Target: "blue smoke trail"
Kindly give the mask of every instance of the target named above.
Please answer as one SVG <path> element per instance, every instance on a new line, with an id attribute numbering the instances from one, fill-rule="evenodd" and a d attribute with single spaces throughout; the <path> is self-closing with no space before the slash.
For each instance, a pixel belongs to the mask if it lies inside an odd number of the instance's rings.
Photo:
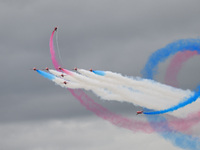
<path id="1" fill-rule="evenodd" d="M 92 70 L 92 72 L 96 74 L 101 76 L 105 76 L 106 73 L 104 71 L 96 70 Z"/>
<path id="2" fill-rule="evenodd" d="M 144 78 L 153 79 L 153 76 L 157 73 L 158 65 L 159 63 L 164 61 L 170 56 L 176 54 L 176 53 L 181 51 L 182 52 L 187 50 L 194 51 L 198 51 L 196 52 L 200 53 L 200 39 L 183 39 L 179 40 L 169 44 L 165 47 L 158 50 L 151 55 L 144 68 L 141 72 Z M 166 109 L 157 111 L 149 112 L 144 112 L 144 114 L 151 115 L 157 114 L 161 114 L 173 111 L 183 107 L 197 100 L 200 95 L 200 90 L 198 86 L 197 91 L 196 93 L 189 98 L 186 99 L 182 101 L 176 105 Z"/>
<path id="3" fill-rule="evenodd" d="M 155 116 L 147 117 L 148 120 L 151 126 L 166 139 L 169 140 L 175 145 L 181 148 L 191 150 L 199 150 L 200 148 L 200 142 L 199 138 L 195 137 L 193 137 L 190 135 L 186 135 L 182 133 L 176 131 L 169 128 L 168 125 L 167 121 L 164 117 L 156 115 Z M 156 122 L 160 122 L 161 120 L 162 122 L 158 128 L 158 125 L 156 125 Z M 160 132 L 163 131 L 165 132 Z"/>
<path id="4" fill-rule="evenodd" d="M 183 39 L 179 40 L 169 44 L 165 47 L 158 50 L 151 55 L 144 68 L 141 72 L 144 78 L 153 79 L 153 77 L 157 72 L 158 65 L 159 63 L 164 61 L 170 56 L 175 54 L 180 51 L 182 51 L 182 52 L 187 50 L 194 51 L 198 51 L 199 54 L 200 52 L 200 39 Z"/>
<path id="5" fill-rule="evenodd" d="M 198 51 L 199 54 L 200 50 L 200 40 L 198 39 L 185 39 L 183 40 L 179 40 L 172 43 L 161 49 L 160 49 L 151 55 L 144 68 L 142 71 L 142 73 L 143 77 L 151 79 L 153 79 L 154 76 L 157 72 L 158 65 L 159 63 L 164 61 L 165 60 L 170 56 L 180 51 L 188 50 L 193 51 Z M 156 131 L 158 127 L 155 123 L 152 122 L 157 121 L 163 121 L 166 123 L 160 127 L 166 129 L 165 132 L 158 132 L 162 136 L 166 139 L 169 140 L 175 145 L 179 147 L 184 149 L 195 150 L 199 150 L 200 148 L 200 142 L 199 138 L 192 137 L 192 136 L 181 133 L 173 130 L 168 127 L 167 121 L 164 117 L 157 115 L 153 116 L 147 116 L 147 118 L 150 122 L 151 125 Z M 199 91 L 196 93 L 199 94 Z M 166 132 L 167 130 L 170 132 Z M 196 94 L 195 92 L 194 97 Z"/>
<path id="6" fill-rule="evenodd" d="M 197 92 L 194 93 L 194 95 L 187 99 L 183 101 L 178 104 L 167 109 L 157 111 L 149 112 L 144 112 L 142 113 L 148 115 L 163 114 L 169 112 L 171 112 L 183 107 L 189 104 L 194 102 L 199 98 L 200 94 L 200 87 L 199 85 Z"/>
<path id="7" fill-rule="evenodd" d="M 39 74 L 48 79 L 51 80 L 55 79 L 55 76 L 51 74 L 40 70 L 36 70 Z"/>

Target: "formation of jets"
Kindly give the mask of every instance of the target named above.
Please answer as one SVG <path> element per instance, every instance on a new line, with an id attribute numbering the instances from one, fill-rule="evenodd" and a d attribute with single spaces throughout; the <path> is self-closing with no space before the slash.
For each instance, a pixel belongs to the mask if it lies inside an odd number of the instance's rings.
<path id="1" fill-rule="evenodd" d="M 143 114 L 144 111 L 142 109 L 141 111 L 137 111 L 136 115 Z M 46 66 L 45 70 L 49 71 L 49 68 L 47 67 Z M 76 66 L 73 70 L 77 71 L 77 67 Z M 34 66 L 33 70 L 36 71 L 37 70 Z M 62 82 L 65 84 L 67 84 L 67 81 Z M 57 69 L 62 70 L 62 68 L 60 67 Z M 56 26 L 54 30 L 55 30 L 56 32 L 57 28 Z M 62 77 L 64 77 L 64 74 L 61 74 Z M 92 72 L 92 69 L 88 70 Z"/>

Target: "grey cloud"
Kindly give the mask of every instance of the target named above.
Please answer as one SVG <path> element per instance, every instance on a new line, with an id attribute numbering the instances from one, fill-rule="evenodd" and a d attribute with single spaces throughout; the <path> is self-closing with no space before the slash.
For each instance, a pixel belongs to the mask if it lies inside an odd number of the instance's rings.
<path id="1" fill-rule="evenodd" d="M 163 1 L 157 0 L 147 0 L 143 1 L 133 0 L 122 1 L 118 0 L 87 0 L 81 1 L 67 0 L 45 0 L 41 1 L 37 0 L 0 0 L 0 19 L 1 23 L 0 34 L 0 62 L 1 66 L 0 103 L 0 148 L 6 150 L 14 150 L 18 149 L 23 150 L 52 150 L 67 149 L 80 150 L 107 149 L 111 150 L 124 149 L 138 149 L 142 150 L 148 147 L 151 149 L 163 149 L 179 150 L 167 141 L 154 134 L 133 133 L 129 131 L 114 126 L 99 118 L 85 108 L 66 90 L 43 78 L 30 69 L 34 67 L 41 69 L 48 67 L 52 68 L 49 51 L 49 38 L 54 27 L 58 25 L 58 41 L 64 68 L 70 69 L 76 67 L 87 69 L 92 68 L 100 70 L 109 70 L 131 76 L 141 76 L 140 71 L 144 66 L 148 58 L 153 52 L 169 43 L 181 38 L 195 38 L 199 36 L 199 31 L 200 21 L 199 17 L 200 11 L 199 7 L 200 1 L 174 0 Z M 185 64 L 179 77 L 180 87 L 185 89 L 189 88 L 194 89 L 199 81 L 199 71 L 198 67 L 199 57 L 197 56 Z M 111 111 L 130 118 L 135 118 L 135 112 L 141 108 L 126 103 L 110 102 L 104 101 L 98 98 L 93 94 L 89 92 L 89 94 L 95 101 Z M 159 65 L 159 73 L 155 79 L 162 82 L 169 60 Z M 192 130 L 198 135 L 198 125 Z"/>
<path id="2" fill-rule="evenodd" d="M 58 25 L 58 41 L 64 67 L 70 69 L 76 66 L 87 69 L 92 68 L 102 70 L 109 70 L 132 76 L 141 76 L 140 71 L 143 67 L 150 54 L 156 50 L 177 39 L 198 36 L 200 23 L 199 18 L 199 2 L 180 1 L 180 0 L 162 2 L 158 0 L 141 2 L 142 1 L 109 1 L 106 0 L 102 1 L 1 1 L 0 10 L 1 27 L 0 32 L 0 46 L 1 50 L 0 61 L 3 67 L 1 74 L 2 78 L 0 87 L 1 89 L 1 107 L 0 122 L 8 121 L 45 119 L 58 118 L 60 116 L 73 117 L 84 114 L 86 116 L 91 114 L 84 108 L 68 93 L 64 90 L 39 76 L 34 72 L 29 69 L 33 67 L 42 68 L 47 66 L 52 68 L 49 51 L 49 38 L 54 27 Z M 123 112 L 125 107 L 129 107 L 128 112 L 133 113 L 135 108 L 126 104 L 116 103 L 107 103 L 109 109 L 114 111 Z M 181 84 L 186 88 L 190 80 L 186 76 L 181 78 Z M 196 75 L 191 83 L 190 87 L 194 87 L 198 76 Z M 160 75 L 164 74 L 165 66 L 161 71 Z M 39 107 L 42 101 L 44 110 Z M 61 104 L 55 105 L 57 99 Z M 44 100 L 46 99 L 50 102 L 48 105 Z M 69 101 L 63 102 L 64 99 L 70 99 Z M 162 81 L 162 77 L 158 77 L 158 80 Z M 195 74 L 200 74 L 197 69 Z M 100 103 L 98 98 L 94 98 Z M 199 67 L 194 65 L 193 67 Z"/>
<path id="3" fill-rule="evenodd" d="M 147 147 L 151 149 L 158 149 L 169 150 L 167 149 L 176 150 L 180 149 L 175 147 L 167 141 L 161 139 L 158 135 L 154 134 L 134 133 L 127 130 L 121 129 L 110 124 L 105 122 L 105 121 L 92 118 L 86 118 L 88 119 L 71 120 L 67 120 L 58 121 L 60 120 L 55 120 L 44 122 L 42 121 L 37 123 L 31 122 L 24 122 L 12 124 L 0 124 L 0 134 L 2 138 L 0 141 L 1 147 L 2 149 L 9 150 L 19 149 L 22 150 L 47 150 L 45 149 L 56 150 L 70 149 L 77 150 L 100 150 L 104 149 L 108 150 L 129 149 L 135 149 L 146 150 Z"/>

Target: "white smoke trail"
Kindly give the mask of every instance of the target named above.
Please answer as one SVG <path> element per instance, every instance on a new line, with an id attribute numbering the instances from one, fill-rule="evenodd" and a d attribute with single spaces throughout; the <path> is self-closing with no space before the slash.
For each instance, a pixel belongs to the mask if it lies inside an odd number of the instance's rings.
<path id="1" fill-rule="evenodd" d="M 66 74 L 52 69 L 48 69 L 49 72 L 54 75 L 60 78 L 55 78 L 53 81 L 57 84 L 61 86 L 66 88 L 77 89 L 83 89 L 88 91 L 90 90 L 94 92 L 95 94 L 103 99 L 110 100 L 121 100 L 121 102 L 123 98 L 119 95 L 113 94 L 111 94 L 111 91 L 106 90 L 102 88 L 98 88 L 97 85 L 99 84 L 95 84 L 95 81 L 96 80 L 93 80 L 81 75 L 74 72 L 73 71 L 73 76 L 69 75 Z M 66 81 L 66 84 L 64 84 L 64 81 Z M 93 81 L 94 83 L 92 83 Z"/>
<path id="2" fill-rule="evenodd" d="M 120 85 L 128 88 L 133 90 L 143 92 L 141 93 L 149 95 L 153 95 L 156 97 L 161 99 L 159 100 L 165 102 L 167 98 L 172 104 L 177 103 L 182 99 L 187 96 L 193 94 L 190 90 L 185 91 L 180 89 L 178 89 L 165 85 L 159 83 L 151 80 L 143 79 L 139 78 L 135 78 L 125 77 L 120 74 L 110 72 L 106 71 L 106 75 L 104 76 L 100 76 L 93 73 L 89 71 L 82 69 L 78 69 L 78 73 L 79 72 L 82 74 L 91 78 L 96 79 L 102 82 L 106 82 L 111 84 Z"/>
<path id="3" fill-rule="evenodd" d="M 52 70 L 49 72 L 61 78 L 56 78 L 55 82 L 63 87 L 74 89 L 83 89 L 89 91 L 91 91 L 101 98 L 105 100 L 113 100 L 123 102 L 128 102 L 134 104 L 134 105 L 143 107 L 156 110 L 160 110 L 168 108 L 175 105 L 185 98 L 190 96 L 194 93 L 188 90 L 185 91 L 181 89 L 172 88 L 172 87 L 155 82 L 145 79 L 136 79 L 128 77 L 125 77 L 120 74 L 110 72 L 106 72 L 106 76 L 100 76 L 93 73 L 89 71 L 82 69 L 78 69 L 78 73 L 72 71 L 72 75 L 66 75 L 65 73 L 63 78 L 60 77 L 62 73 Z M 170 114 L 180 117 L 181 116 L 185 116 L 188 112 L 188 110 L 186 114 L 185 109 L 180 109 Z M 191 109 L 198 110 L 199 105 L 190 104 L 192 105 L 186 106 L 186 108 Z M 64 81 L 67 81 L 67 84 L 63 84 Z"/>
<path id="4" fill-rule="evenodd" d="M 84 75 L 88 76 L 88 77 L 103 81 L 110 82 L 113 84 L 126 86 L 131 87 L 137 90 L 141 90 L 145 93 L 155 94 L 155 96 L 162 96 L 162 95 L 167 93 L 168 95 L 165 95 L 165 97 L 167 96 L 172 99 L 176 98 L 177 99 L 183 98 L 184 97 L 190 94 L 192 94 L 190 90 L 185 90 L 174 88 L 173 87 L 162 84 L 159 83 L 152 80 L 137 78 L 125 77 L 118 73 L 114 73 L 109 71 L 105 71 L 106 75 L 104 76 L 100 76 L 93 73 L 89 71 L 82 69 L 78 69 L 77 71 Z M 151 90 L 153 87 L 154 91 Z M 168 96 L 169 94 L 171 96 Z"/>

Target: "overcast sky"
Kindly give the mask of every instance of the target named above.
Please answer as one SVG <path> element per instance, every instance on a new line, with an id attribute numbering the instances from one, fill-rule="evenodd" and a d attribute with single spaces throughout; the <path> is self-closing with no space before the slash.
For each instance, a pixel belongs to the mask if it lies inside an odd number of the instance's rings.
<path id="1" fill-rule="evenodd" d="M 200 36 L 200 8 L 200 1 L 196 0 L 169 0 L 165 1 L 155 0 L 146 0 L 142 1 L 136 0 L 52 0 L 35 1 L 27 0 L 0 0 L 0 19 L 1 23 L 0 34 L 0 46 L 1 50 L 0 61 L 2 65 L 0 91 L 0 149 L 7 150 L 14 150 L 18 149 L 23 150 L 51 150 L 69 149 L 78 150 L 107 149 L 111 150 L 122 149 L 147 149 L 142 143 L 147 142 L 147 146 L 151 149 L 159 149 L 164 148 L 177 150 L 179 149 L 155 134 L 133 133 L 127 130 L 116 127 L 100 119 L 91 112 L 87 111 L 68 91 L 43 78 L 31 70 L 34 66 L 40 69 L 47 67 L 53 68 L 50 57 L 49 48 L 49 38 L 55 26 L 58 26 L 58 39 L 59 47 L 62 59 L 62 66 L 70 70 L 75 67 L 87 69 L 109 70 L 131 76 L 141 76 L 140 72 L 144 66 L 150 54 L 169 43 L 178 39 L 189 38 L 196 38 Z M 199 57 L 197 56 L 187 63 L 179 76 L 180 87 L 184 89 L 193 89 L 200 82 Z M 94 96 L 96 101 L 111 110 L 117 113 L 129 116 L 135 115 L 136 110 L 140 110 L 131 104 L 125 104 L 114 102 L 103 102 Z M 159 74 L 155 79 L 162 83 L 168 61 L 159 66 Z"/>

